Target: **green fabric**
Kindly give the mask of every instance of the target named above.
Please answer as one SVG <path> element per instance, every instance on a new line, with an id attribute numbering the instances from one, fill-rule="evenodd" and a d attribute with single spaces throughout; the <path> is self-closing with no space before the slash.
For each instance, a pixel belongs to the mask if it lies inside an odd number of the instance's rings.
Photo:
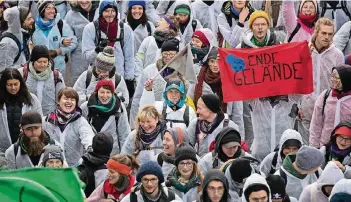
<path id="1" fill-rule="evenodd" d="M 82 187 L 76 169 L 70 168 L 61 169 L 47 168 L 25 168 L 23 169 L 0 171 L 0 201 L 13 202 L 41 202 L 45 201 L 56 202 L 83 202 Z"/>
<path id="2" fill-rule="evenodd" d="M 283 167 L 287 172 L 300 179 L 304 179 L 306 176 L 306 174 L 301 174 L 298 172 L 296 170 L 293 165 L 293 163 L 296 157 L 296 153 L 291 153 L 293 154 L 290 154 L 286 157 L 285 158 L 283 162 Z"/>
<path id="3" fill-rule="evenodd" d="M 176 9 L 176 12 L 174 13 L 179 14 L 184 14 L 189 16 L 190 14 L 190 10 L 186 8 L 180 8 Z"/>
<path id="4" fill-rule="evenodd" d="M 104 113 L 112 111 L 115 107 L 116 101 L 116 97 L 114 96 L 112 96 L 111 100 L 106 105 L 102 105 L 98 104 L 99 105 L 92 105 L 88 107 L 93 108 L 95 108 L 102 112 L 106 112 Z"/>
<path id="5" fill-rule="evenodd" d="M 251 42 L 255 45 L 259 47 L 262 47 L 266 45 L 267 43 L 267 39 L 268 41 L 267 35 L 265 38 L 263 42 L 259 42 L 254 36 L 251 38 Z"/>
<path id="6" fill-rule="evenodd" d="M 185 194 L 186 193 L 193 188 L 198 186 L 201 184 L 201 180 L 200 180 L 199 176 L 198 176 L 194 173 L 193 175 L 187 184 L 182 184 L 177 180 L 181 177 L 180 176 L 176 168 L 174 168 L 170 174 L 168 178 L 168 179 L 171 183 L 172 186 L 179 191 L 180 191 Z"/>

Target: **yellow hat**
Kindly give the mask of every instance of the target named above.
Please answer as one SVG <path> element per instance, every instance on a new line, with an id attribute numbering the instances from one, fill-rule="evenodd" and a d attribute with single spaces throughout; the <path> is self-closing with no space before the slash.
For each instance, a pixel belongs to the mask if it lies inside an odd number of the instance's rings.
<path id="1" fill-rule="evenodd" d="M 265 18 L 267 21 L 269 27 L 270 23 L 270 20 L 266 12 L 265 12 L 261 10 L 257 10 L 255 11 L 251 14 L 249 19 L 249 23 L 248 25 L 250 29 L 252 29 L 252 25 L 254 21 L 258 18 Z"/>

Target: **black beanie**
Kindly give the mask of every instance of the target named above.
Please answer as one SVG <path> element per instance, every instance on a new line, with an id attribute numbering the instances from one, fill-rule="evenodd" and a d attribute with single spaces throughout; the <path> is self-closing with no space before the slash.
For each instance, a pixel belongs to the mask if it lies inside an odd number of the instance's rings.
<path id="1" fill-rule="evenodd" d="M 274 175 L 270 174 L 266 179 L 267 182 L 270 188 L 271 192 L 272 199 L 283 199 L 286 195 L 286 189 L 285 191 L 286 184 L 285 180 L 280 176 L 278 175 Z"/>
<path id="2" fill-rule="evenodd" d="M 210 109 L 213 113 L 217 113 L 221 111 L 220 106 L 220 102 L 219 97 L 215 94 L 203 94 L 201 97 L 201 98 L 208 109 Z"/>
<path id="3" fill-rule="evenodd" d="M 232 130 L 230 131 L 223 136 L 220 142 L 220 146 L 221 145 L 231 142 L 238 142 L 240 145 L 241 141 L 241 137 L 239 132 L 235 130 Z"/>
<path id="4" fill-rule="evenodd" d="M 196 152 L 193 147 L 192 147 L 187 143 L 181 143 L 177 149 L 176 147 L 175 156 L 175 162 L 174 160 L 175 166 L 178 166 L 179 162 L 183 160 L 188 160 L 188 159 L 192 160 L 196 162 L 198 162 L 196 155 Z"/>
<path id="5" fill-rule="evenodd" d="M 288 147 L 292 147 L 290 146 L 300 148 L 302 145 L 300 141 L 296 139 L 290 139 L 286 140 L 282 146 L 283 149 Z"/>
<path id="6" fill-rule="evenodd" d="M 342 90 L 344 93 L 350 91 L 351 89 L 351 66 L 347 65 L 343 65 L 333 68 L 333 70 L 336 69 L 339 75 L 342 85 Z"/>
<path id="7" fill-rule="evenodd" d="M 162 44 L 161 48 L 161 52 L 168 51 L 174 51 L 179 52 L 179 40 L 174 38 L 172 38 L 167 40 Z"/>
<path id="8" fill-rule="evenodd" d="M 110 156 L 111 151 L 112 153 L 113 145 L 113 137 L 108 133 L 101 133 L 103 132 L 96 134 L 93 138 L 92 146 L 93 150 L 94 153 L 105 156 Z"/>
<path id="9" fill-rule="evenodd" d="M 250 161 L 247 159 L 242 158 L 238 158 L 233 160 L 231 165 L 230 166 L 229 171 L 233 181 L 240 183 L 243 183 L 243 180 L 251 175 L 252 171 L 251 164 L 250 166 Z"/>
<path id="10" fill-rule="evenodd" d="M 21 25 L 23 24 L 30 12 L 31 11 L 27 8 L 21 7 L 19 8 L 20 16 L 20 21 Z"/>
<path id="11" fill-rule="evenodd" d="M 262 190 L 266 191 L 268 198 L 270 198 L 269 195 L 269 191 L 268 187 L 262 184 L 254 184 L 250 186 L 244 191 L 244 194 L 247 201 L 249 201 L 249 197 L 252 192 L 257 192 Z"/>
<path id="12" fill-rule="evenodd" d="M 36 61 L 41 58 L 46 58 L 50 59 L 49 51 L 47 47 L 44 45 L 36 45 L 33 49 L 31 53 L 31 56 L 30 61 L 34 62 L 35 61 Z"/>

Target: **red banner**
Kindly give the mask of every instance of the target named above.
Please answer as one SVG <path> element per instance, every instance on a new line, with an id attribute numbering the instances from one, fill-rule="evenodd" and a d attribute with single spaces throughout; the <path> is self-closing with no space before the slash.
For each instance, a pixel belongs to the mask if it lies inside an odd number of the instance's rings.
<path id="1" fill-rule="evenodd" d="M 220 59 L 219 63 L 223 94 L 225 102 L 245 100 L 272 96 L 292 94 L 309 94 L 313 92 L 313 83 L 312 60 L 307 42 L 300 42 L 283 44 L 262 48 L 240 49 L 229 49 L 219 48 Z"/>

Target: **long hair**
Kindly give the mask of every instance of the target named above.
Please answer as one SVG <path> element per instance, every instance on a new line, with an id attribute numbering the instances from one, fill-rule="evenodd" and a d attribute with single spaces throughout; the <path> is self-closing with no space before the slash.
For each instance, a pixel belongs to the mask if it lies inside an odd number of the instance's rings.
<path id="1" fill-rule="evenodd" d="M 123 164 L 131 168 L 132 168 L 133 171 L 135 171 L 139 170 L 140 166 L 137 162 L 135 157 L 131 155 L 121 154 L 117 154 L 113 156 L 112 155 L 111 159 L 118 162 L 119 163 Z"/>
<path id="2" fill-rule="evenodd" d="M 29 106 L 32 106 L 32 98 L 29 92 L 25 82 L 23 78 L 18 70 L 14 68 L 6 68 L 3 72 L 1 77 L 0 80 L 0 109 L 3 109 L 5 102 L 9 99 L 10 93 L 9 93 L 6 88 L 8 79 L 9 80 L 19 80 L 20 84 L 20 88 L 18 93 L 17 94 L 23 103 Z"/>
<path id="3" fill-rule="evenodd" d="M 148 19 L 146 14 L 146 10 L 147 9 L 143 8 L 143 13 L 140 19 L 139 19 L 141 24 L 144 26 L 146 25 L 147 22 L 148 24 Z M 130 23 L 134 20 L 133 16 L 132 15 L 132 8 L 131 6 L 128 10 L 127 15 L 127 22 Z"/>

